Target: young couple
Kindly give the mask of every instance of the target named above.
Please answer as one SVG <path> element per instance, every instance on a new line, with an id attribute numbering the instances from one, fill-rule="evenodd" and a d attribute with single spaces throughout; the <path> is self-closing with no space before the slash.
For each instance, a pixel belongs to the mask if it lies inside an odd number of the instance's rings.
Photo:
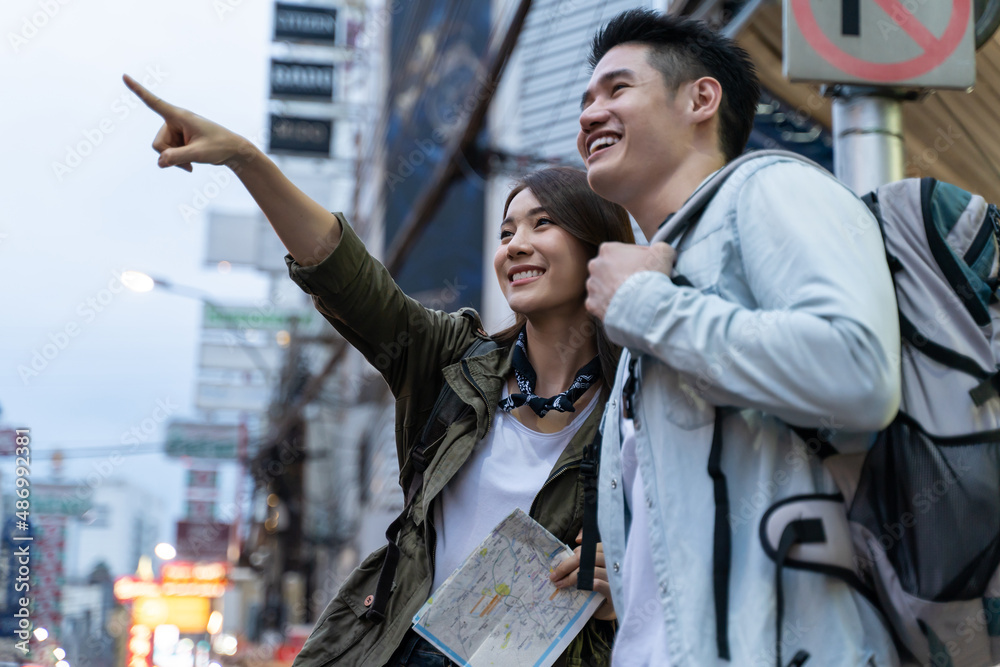
<path id="1" fill-rule="evenodd" d="M 833 428 L 840 449 L 862 448 L 894 415 L 901 391 L 891 363 L 899 351 L 892 286 L 879 234 L 849 233 L 868 209 L 832 176 L 799 162 L 771 156 L 749 161 L 731 176 L 678 245 L 634 246 L 626 209 L 649 239 L 708 177 L 743 152 L 752 127 L 760 87 L 746 53 L 701 23 L 634 9 L 613 19 L 596 35 L 591 52 L 592 77 L 582 97 L 578 147 L 588 170 L 546 169 L 519 180 L 497 220 L 496 276 L 517 323 L 492 337 L 500 347 L 479 357 L 461 358 L 473 342 L 486 336 L 475 313 L 429 311 L 402 293 L 340 214 L 333 215 L 298 191 L 247 139 L 159 99 L 126 76 L 126 84 L 166 122 L 153 144 L 161 167 L 222 163 L 234 169 L 288 248 L 291 275 L 344 337 L 374 363 L 381 343 L 407 338 L 402 354 L 379 368 L 397 401 L 397 446 L 404 479 L 412 471 L 407 458 L 445 381 L 474 410 L 449 428 L 424 474 L 423 487 L 397 540 L 401 554 L 384 622 L 375 625 L 365 617 L 386 550 L 376 551 L 359 566 L 321 616 L 295 665 L 450 665 L 410 629 L 411 618 L 431 593 L 506 514 L 519 506 L 570 545 L 579 538 L 584 494 L 577 469 L 601 422 L 603 441 L 599 486 L 600 536 L 594 587 L 609 598 L 557 663 L 571 665 L 773 665 L 778 601 L 773 564 L 763 549 L 756 529 L 767 506 L 793 494 L 836 492 L 819 462 L 803 456 L 789 425 Z M 811 572 L 786 571 L 781 652 L 811 665 L 887 665 L 897 661 L 888 636 L 870 609 L 843 583 Z M 707 471 L 715 421 L 726 442 L 721 461 L 731 500 L 731 572 L 722 600 L 713 586 L 714 487 Z M 580 551 L 552 573 L 557 587 L 575 586 Z M 565 347 L 583 331 L 595 333 L 581 346 Z"/>

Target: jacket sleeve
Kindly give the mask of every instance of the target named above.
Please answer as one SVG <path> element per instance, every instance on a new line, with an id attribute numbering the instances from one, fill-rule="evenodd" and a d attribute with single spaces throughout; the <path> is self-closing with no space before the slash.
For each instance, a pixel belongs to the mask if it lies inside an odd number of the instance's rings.
<path id="1" fill-rule="evenodd" d="M 342 238 L 333 252 L 318 264 L 306 267 L 300 265 L 289 255 L 286 259 L 291 278 L 312 298 L 317 309 L 351 345 L 355 347 L 383 376 L 397 400 L 418 390 L 426 390 L 428 379 L 436 376 L 441 368 L 457 360 L 473 340 L 479 324 L 478 315 L 469 310 L 452 313 L 428 309 L 402 292 L 384 266 L 372 257 L 342 214 L 336 213 L 342 227 Z"/>
<path id="2" fill-rule="evenodd" d="M 840 184 L 816 169 L 785 161 L 764 167 L 748 177 L 739 192 L 734 223 L 735 244 L 755 309 L 688 287 L 677 286 L 663 273 L 643 272 L 631 276 L 611 299 L 605 322 L 611 340 L 655 357 L 681 373 L 690 386 L 712 404 L 760 409 L 794 425 L 839 427 L 853 432 L 882 429 L 894 417 L 900 401 L 899 336 L 895 296 L 877 223 L 864 204 Z"/>

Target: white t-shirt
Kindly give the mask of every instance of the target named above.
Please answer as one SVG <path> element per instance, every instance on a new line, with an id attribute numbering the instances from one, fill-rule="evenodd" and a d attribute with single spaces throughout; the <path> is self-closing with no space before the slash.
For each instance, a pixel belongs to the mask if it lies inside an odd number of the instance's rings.
<path id="1" fill-rule="evenodd" d="M 492 427 L 485 437 L 477 443 L 468 460 L 444 488 L 435 510 L 436 542 L 433 591 L 456 569 L 505 517 L 517 508 L 529 513 L 534 499 L 566 447 L 597 405 L 596 393 L 594 398 L 578 413 L 570 424 L 558 432 L 549 434 L 536 432 L 523 425 L 512 415 L 497 409 Z M 505 384 L 503 399 L 509 394 Z"/>
<path id="2" fill-rule="evenodd" d="M 623 599 L 614 601 L 620 625 L 615 638 L 612 660 L 613 667 L 669 667 L 670 659 L 666 636 L 663 607 L 658 597 L 648 532 L 648 507 L 644 496 L 643 483 L 635 452 L 635 433 L 633 419 L 621 418 L 622 438 L 621 454 L 623 493 L 631 513 L 631 519 L 622 568 Z"/>

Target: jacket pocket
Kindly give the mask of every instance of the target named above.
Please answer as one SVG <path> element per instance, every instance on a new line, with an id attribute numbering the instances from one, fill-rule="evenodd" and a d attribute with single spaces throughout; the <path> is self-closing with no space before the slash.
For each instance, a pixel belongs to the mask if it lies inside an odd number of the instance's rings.
<path id="1" fill-rule="evenodd" d="M 687 378 L 678 374 L 676 395 L 680 400 L 671 401 L 668 410 L 668 416 L 673 423 L 687 430 L 693 430 L 703 428 L 714 421 L 716 407 L 703 398 L 697 384 L 699 379 L 693 378 Z"/>
<path id="2" fill-rule="evenodd" d="M 368 644 L 372 642 L 376 634 L 371 632 L 377 625 L 364 617 L 369 607 L 364 603 L 374 594 L 377 582 L 388 546 L 383 546 L 365 558 L 344 583 L 337 595 L 327 606 L 294 662 L 294 667 L 322 667 L 332 664 L 368 636 Z"/>
<path id="3" fill-rule="evenodd" d="M 661 411 L 671 423 L 685 430 L 693 430 L 701 428 L 714 421 L 715 407 L 703 398 L 700 391 L 698 378 L 682 374 L 662 363 L 644 363 L 642 381 L 644 401 L 656 401 L 654 409 L 657 413 Z"/>

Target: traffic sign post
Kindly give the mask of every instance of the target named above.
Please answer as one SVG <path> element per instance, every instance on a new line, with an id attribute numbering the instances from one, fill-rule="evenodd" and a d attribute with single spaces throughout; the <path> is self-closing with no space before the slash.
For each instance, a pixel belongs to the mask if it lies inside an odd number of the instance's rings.
<path id="1" fill-rule="evenodd" d="M 832 116 L 834 135 L 834 174 L 860 196 L 883 184 L 904 178 L 904 153 L 902 119 L 902 94 L 892 90 L 835 86 L 828 93 L 833 97 Z"/>
<path id="2" fill-rule="evenodd" d="M 794 81 L 811 81 L 829 84 L 825 92 L 833 98 L 834 174 L 859 195 L 905 176 L 902 122 L 902 100 L 916 98 L 917 90 L 932 88 L 969 89 L 975 82 L 975 25 L 972 0 L 784 0 L 783 63 L 785 76 Z"/>

